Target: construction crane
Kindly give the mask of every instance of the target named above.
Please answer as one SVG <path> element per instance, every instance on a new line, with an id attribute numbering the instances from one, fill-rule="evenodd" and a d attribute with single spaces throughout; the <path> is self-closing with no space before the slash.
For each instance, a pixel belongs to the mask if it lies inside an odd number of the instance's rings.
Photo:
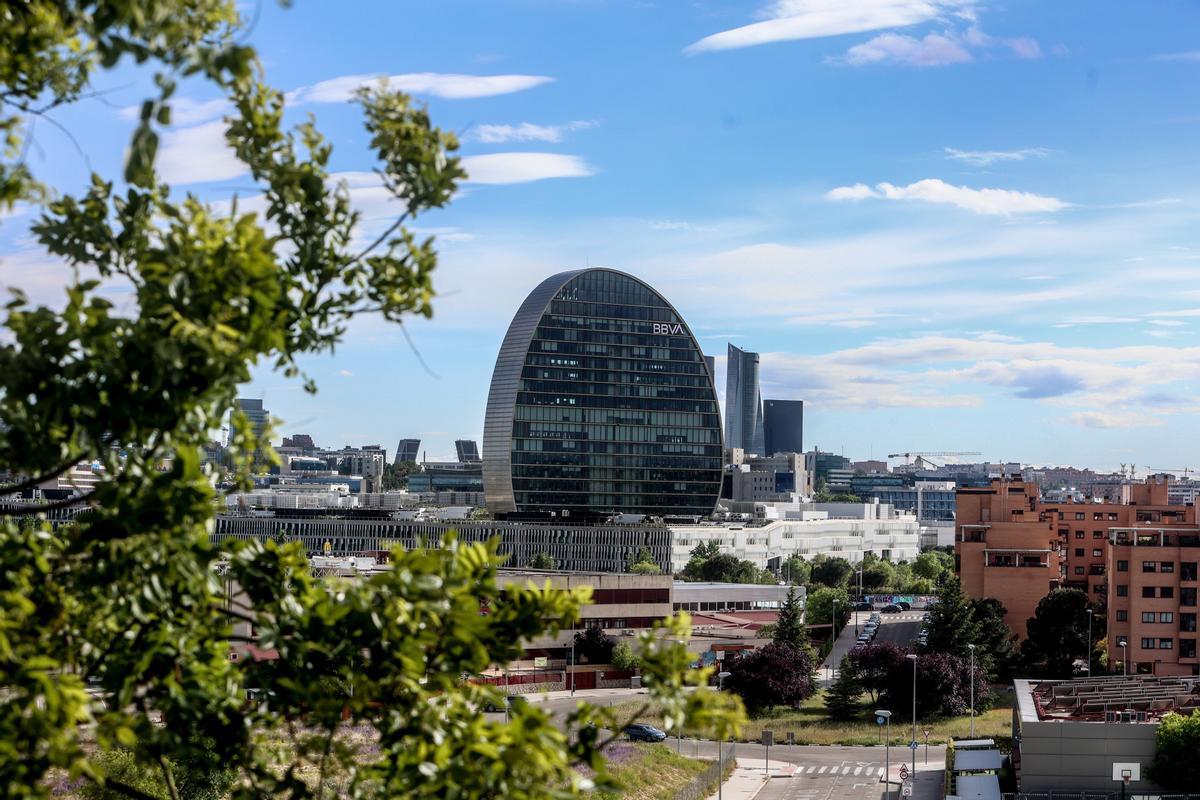
<path id="1" fill-rule="evenodd" d="M 1189 467 L 1181 468 L 1146 468 L 1153 474 L 1159 474 L 1166 473 L 1178 475 L 1182 475 L 1182 479 L 1186 480 L 1189 473 L 1196 471 Z"/>
<path id="2" fill-rule="evenodd" d="M 917 462 L 923 462 L 935 468 L 940 466 L 934 462 L 929 460 L 929 456 L 942 457 L 977 456 L 982 454 L 977 451 L 924 451 L 920 452 L 910 452 L 889 454 L 887 458 L 904 458 L 906 462 L 913 458 Z"/>

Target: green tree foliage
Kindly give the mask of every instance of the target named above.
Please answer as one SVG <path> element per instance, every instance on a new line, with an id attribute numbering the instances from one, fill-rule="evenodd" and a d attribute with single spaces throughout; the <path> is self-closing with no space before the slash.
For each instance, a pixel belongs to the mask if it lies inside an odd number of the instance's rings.
<path id="1" fill-rule="evenodd" d="M 1200 749 L 1200 714 L 1181 715 L 1176 713 L 1169 713 L 1163 717 L 1156 731 L 1156 752 L 1149 770 L 1149 778 L 1168 791 L 1191 791 L 1200 785 L 1200 760 L 1196 756 Z"/>
<path id="2" fill-rule="evenodd" d="M 811 581 L 811 565 L 802 556 L 790 556 L 781 566 L 779 573 L 780 578 L 788 583 L 800 586 L 807 586 Z"/>
<path id="3" fill-rule="evenodd" d="M 881 702 L 891 681 L 891 676 L 904 668 L 907 663 L 905 658 L 907 651 L 892 642 L 883 642 L 876 644 L 872 644 L 848 654 L 857 681 L 860 687 L 869 694 L 872 704 L 877 705 Z"/>
<path id="4" fill-rule="evenodd" d="M 862 503 L 861 498 L 851 493 L 832 493 L 827 490 L 822 489 L 817 491 L 814 495 L 813 502 L 818 503 Z"/>
<path id="5" fill-rule="evenodd" d="M 872 593 L 895 587 L 896 570 L 889 562 L 877 560 L 869 564 L 864 565 L 862 569 L 862 585 L 864 592 Z"/>
<path id="6" fill-rule="evenodd" d="M 1088 629 L 1087 610 L 1090 606 L 1087 595 L 1078 589 L 1056 589 L 1041 599 L 1027 625 L 1027 638 L 1022 647 L 1022 653 L 1030 670 L 1040 678 L 1070 678 L 1074 673 L 1074 661 L 1086 658 Z"/>
<path id="7" fill-rule="evenodd" d="M 834 602 L 836 599 L 837 615 L 837 624 L 839 629 L 844 626 L 850 614 L 850 600 L 848 592 L 845 588 L 832 589 L 827 587 L 819 587 L 808 594 L 806 601 L 806 622 L 811 625 L 829 625 L 832 620 Z"/>
<path id="8" fill-rule="evenodd" d="M 812 677 L 813 665 L 806 652 L 776 642 L 772 642 L 731 664 L 729 668 L 730 675 L 724 681 L 724 687 L 741 698 L 746 709 L 752 714 L 780 705 L 796 707 L 815 692 Z"/>
<path id="9" fill-rule="evenodd" d="M 831 557 L 821 553 L 813 559 L 811 569 L 811 579 L 813 583 L 833 588 L 844 585 L 853 568 L 849 561 L 840 557 Z"/>
<path id="10" fill-rule="evenodd" d="M 605 634 L 600 627 L 588 627 L 585 631 L 578 632 L 574 635 L 576 663 L 604 664 L 611 663 L 615 643 L 613 639 Z"/>
<path id="11" fill-rule="evenodd" d="M 611 655 L 611 662 L 614 667 L 620 670 L 627 671 L 632 671 L 637 669 L 640 665 L 641 661 L 640 657 L 630 644 L 625 641 L 619 641 L 613 648 Z"/>
<path id="12" fill-rule="evenodd" d="M 626 571 L 630 573 L 648 575 L 657 575 L 662 573 L 662 569 L 654 559 L 648 548 L 642 547 L 637 554 L 631 554 L 627 560 Z"/>
<path id="13" fill-rule="evenodd" d="M 847 720 L 856 717 L 861 709 L 860 699 L 863 689 L 858 680 L 853 660 L 847 655 L 842 660 L 837 677 L 826 691 L 824 697 L 825 707 L 830 718 L 836 720 Z"/>
<path id="14" fill-rule="evenodd" d="M 973 619 L 977 626 L 978 636 L 976 652 L 976 663 L 980 665 L 991 680 L 1006 682 L 1011 679 L 1017 666 L 1019 654 L 1016 635 L 1004 620 L 1006 610 L 1001 602 L 994 598 L 977 598 L 971 600 Z"/>
<path id="15" fill-rule="evenodd" d="M 917 556 L 912 565 L 913 572 L 916 577 L 928 579 L 936 584 L 941 582 L 944 576 L 953 572 L 953 557 L 947 554 L 936 551 L 928 551 Z"/>
<path id="16" fill-rule="evenodd" d="M 200 454 L 255 368 L 275 370 L 315 391 L 299 363 L 334 349 L 357 313 L 370 312 L 389 322 L 433 314 L 435 246 L 404 226 L 450 200 L 462 176 L 455 137 L 434 127 L 426 109 L 383 84 L 357 94 L 381 186 L 398 208 L 394 223 L 364 248 L 348 187 L 330 174 L 332 150 L 311 121 L 285 128 L 283 94 L 267 86 L 233 0 L 29 0 L 0 6 L 0 209 L 28 203 L 43 210 L 31 233 L 47 252 L 76 268 L 59 305 L 34 307 L 18 290 L 8 304 L 0 354 L 0 470 L 22 477 L 1 489 L 5 495 L 61 475 L 78 462 L 99 461 L 104 475 L 84 499 L 90 510 L 57 529 L 44 520 L 0 519 L 0 783 L 10 796 L 47 796 L 47 771 L 56 768 L 129 798 L 147 795 L 104 767 L 124 747 L 139 768 L 157 769 L 173 800 L 184 784 L 172 770 L 206 758 L 236 773 L 238 797 L 306 798 L 314 794 L 299 772 L 352 774 L 349 796 L 526 798 L 578 792 L 577 764 L 605 780 L 600 729 L 621 727 L 609 711 L 582 705 L 568 723 L 581 734 L 570 740 L 535 706 L 514 709 L 512 723 L 491 721 L 478 710 L 494 690 L 461 679 L 521 655 L 524 640 L 574 626 L 587 593 L 532 586 L 499 587 L 495 547 L 446 541 L 440 549 L 393 550 L 390 569 L 355 581 L 315 578 L 298 543 L 209 541 L 220 481 L 247 488 L 255 452 L 276 459 L 242 414 L 233 414 L 228 476 L 203 470 Z M 155 92 L 142 106 L 120 177 L 94 174 L 80 193 L 52 192 L 38 181 L 25 157 L 30 121 L 96 92 L 93 77 L 118 66 L 153 71 Z M 159 136 L 170 128 L 174 90 L 181 78 L 221 93 L 230 103 L 225 136 L 264 212 L 209 206 L 171 190 L 154 169 Z M 718 693 L 682 691 L 706 678 L 687 667 L 685 618 L 640 639 L 644 687 L 665 709 L 670 731 L 691 719 L 724 738 L 742 718 L 736 705 Z M 279 654 L 267 665 L 228 659 L 234 623 L 253 622 L 259 646 Z M 374 728 L 377 750 L 366 754 L 338 744 L 342 721 Z M 226 602 L 225 584 L 241 586 L 245 607 Z M 270 701 L 246 703 L 248 687 Z M 88 695 L 93 682 L 108 702 Z"/>
<path id="17" fill-rule="evenodd" d="M 916 664 L 917 712 L 919 716 L 959 716 L 968 712 L 970 707 L 971 671 L 967 659 L 942 653 L 919 654 Z M 902 666 L 892 669 L 887 676 L 882 702 L 894 709 L 911 708 L 913 693 L 913 662 L 905 657 Z M 985 675 L 977 663 L 974 675 L 976 710 L 984 708 L 987 700 L 987 684 Z"/>
<path id="18" fill-rule="evenodd" d="M 385 464 L 382 479 L 383 491 L 393 491 L 406 489 L 409 476 L 420 471 L 421 467 L 414 462 L 402 462 L 398 464 Z"/>
<path id="19" fill-rule="evenodd" d="M 693 554 L 678 577 L 687 581 L 722 582 L 753 584 L 773 584 L 777 582 L 774 576 L 768 571 L 760 569 L 750 561 L 739 559 L 730 554 L 699 555 Z"/>
<path id="20" fill-rule="evenodd" d="M 528 561 L 526 566 L 533 569 L 539 569 L 552 570 L 556 569 L 556 560 L 548 553 L 543 551 L 533 555 Z"/>
<path id="21" fill-rule="evenodd" d="M 957 576 L 950 576 L 943 584 L 938 594 L 938 601 L 929 611 L 929 619 L 927 623 L 928 637 L 925 652 L 942 653 L 959 656 L 965 656 L 969 653 L 968 645 L 973 643 L 979 644 L 979 630 L 973 616 L 973 608 L 969 599 L 963 594 L 960 581 Z"/>
<path id="22" fill-rule="evenodd" d="M 776 643 L 786 644 L 798 650 L 808 649 L 809 643 L 806 628 L 803 621 L 803 610 L 795 589 L 791 587 L 780 609 L 777 620 L 774 626 L 773 639 Z"/>

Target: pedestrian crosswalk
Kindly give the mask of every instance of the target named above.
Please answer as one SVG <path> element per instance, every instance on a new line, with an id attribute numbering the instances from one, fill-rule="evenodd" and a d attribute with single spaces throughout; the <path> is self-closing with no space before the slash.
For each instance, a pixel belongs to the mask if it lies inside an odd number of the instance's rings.
<path id="1" fill-rule="evenodd" d="M 844 775 L 863 776 L 870 777 L 874 776 L 882 777 L 884 773 L 884 768 L 873 765 L 811 765 L 798 764 L 794 774 L 798 776 L 803 775 L 827 776 Z"/>

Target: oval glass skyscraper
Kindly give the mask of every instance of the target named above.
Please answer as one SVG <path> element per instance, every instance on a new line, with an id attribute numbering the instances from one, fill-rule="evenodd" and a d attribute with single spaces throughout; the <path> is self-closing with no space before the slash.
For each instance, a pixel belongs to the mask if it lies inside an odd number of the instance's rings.
<path id="1" fill-rule="evenodd" d="M 697 342 L 676 310 L 655 290 L 632 276 L 610 269 L 597 268 L 564 272 L 546 279 L 526 298 L 510 326 L 501 347 L 490 387 L 484 430 L 483 467 L 486 502 L 493 514 L 550 512 L 567 518 L 613 513 L 700 516 L 712 513 L 719 493 L 722 471 L 722 442 L 719 409 L 712 376 Z"/>

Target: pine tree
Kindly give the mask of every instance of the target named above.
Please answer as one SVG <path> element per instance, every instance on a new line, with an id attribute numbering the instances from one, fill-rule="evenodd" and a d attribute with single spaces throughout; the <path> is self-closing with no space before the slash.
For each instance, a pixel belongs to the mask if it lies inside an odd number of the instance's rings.
<path id="1" fill-rule="evenodd" d="M 946 580 L 939 592 L 938 601 L 929 611 L 928 630 L 928 639 L 925 648 L 925 652 L 940 653 L 966 657 L 969 652 L 968 644 L 979 644 L 979 633 L 971 603 L 962 592 L 960 579 L 955 575 Z"/>
<path id="2" fill-rule="evenodd" d="M 798 650 L 803 650 L 808 644 L 806 629 L 802 620 L 801 606 L 794 587 L 791 587 L 780 609 L 773 638 L 775 642 L 789 645 Z"/>
<path id="3" fill-rule="evenodd" d="M 849 656 L 844 656 L 840 666 L 838 676 L 826 692 L 824 700 L 826 709 L 830 718 L 836 720 L 845 720 L 854 718 L 860 710 L 860 698 L 862 691 L 854 665 Z"/>

